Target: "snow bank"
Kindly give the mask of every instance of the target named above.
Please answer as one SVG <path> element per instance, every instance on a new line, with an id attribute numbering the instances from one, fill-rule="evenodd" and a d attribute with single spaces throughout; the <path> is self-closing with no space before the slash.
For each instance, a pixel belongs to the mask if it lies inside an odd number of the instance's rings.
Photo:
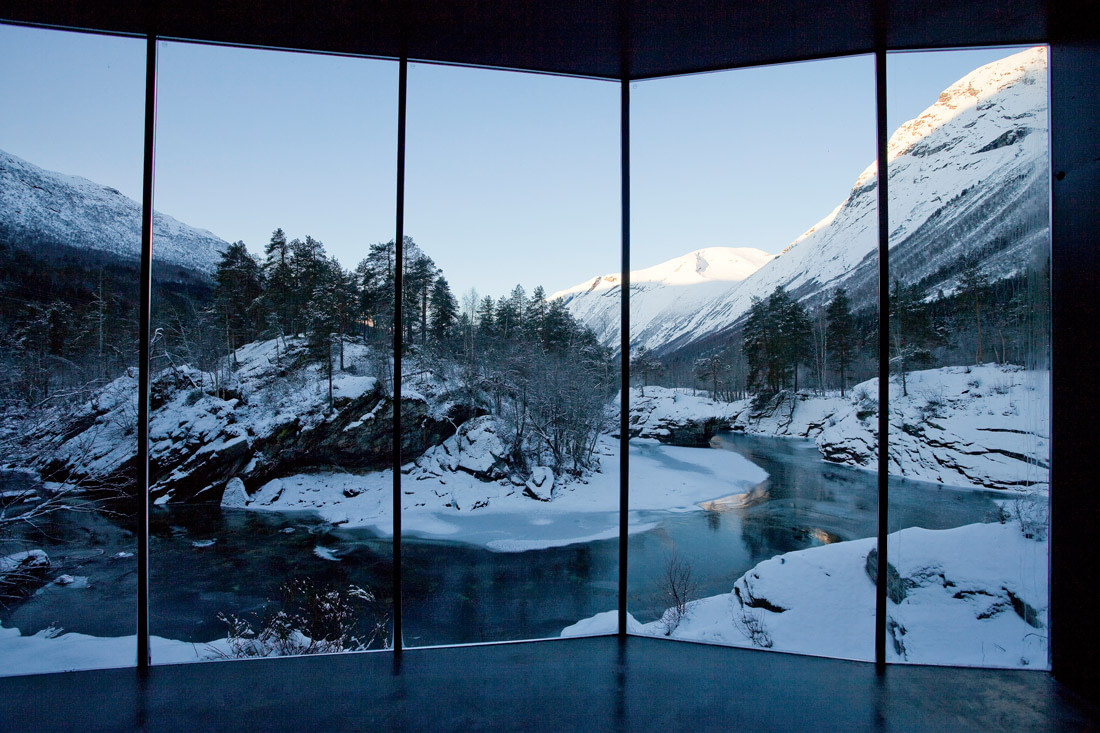
<path id="1" fill-rule="evenodd" d="M 972 666 L 1047 668 L 1047 541 L 1025 538 L 1018 522 L 1000 524 L 974 524 L 947 530 L 906 529 L 889 536 L 888 661 Z M 875 539 L 861 539 L 787 553 L 760 563 L 737 580 L 732 592 L 691 602 L 670 637 L 852 659 L 873 660 L 875 605 L 874 563 L 867 558 L 875 547 Z M 614 612 L 607 611 L 568 627 L 562 635 L 614 632 Z M 660 619 L 631 629 L 632 633 L 665 637 L 666 627 Z"/>
<path id="2" fill-rule="evenodd" d="M 0 657 L 5 663 L 0 668 L 0 676 L 36 674 L 103 668 L 132 667 L 136 664 L 136 636 L 112 637 L 99 637 L 76 633 L 59 633 L 55 630 L 47 629 L 30 636 L 22 636 L 18 629 L 0 627 Z M 220 658 L 227 648 L 222 640 L 204 644 L 198 644 L 152 636 L 150 640 L 152 658 L 155 664 L 170 664 Z"/>

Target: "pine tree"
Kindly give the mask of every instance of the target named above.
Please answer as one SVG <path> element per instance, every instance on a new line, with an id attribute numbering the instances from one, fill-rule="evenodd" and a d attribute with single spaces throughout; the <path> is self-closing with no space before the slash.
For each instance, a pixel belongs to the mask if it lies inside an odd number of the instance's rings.
<path id="1" fill-rule="evenodd" d="M 980 268 L 980 257 L 976 254 L 963 257 L 962 262 L 962 270 L 960 274 L 958 284 L 960 297 L 973 308 L 975 329 L 977 342 L 975 363 L 980 364 L 984 362 L 982 331 L 982 307 L 983 295 L 988 283 Z"/>
<path id="2" fill-rule="evenodd" d="M 486 296 L 478 303 L 476 315 L 478 335 L 483 338 L 494 338 L 496 334 L 495 304 L 493 300 L 490 296 Z"/>
<path id="3" fill-rule="evenodd" d="M 796 301 L 780 286 L 771 293 L 766 301 L 758 298 L 752 299 L 748 316 L 743 331 L 743 350 L 749 365 L 748 384 L 762 386 L 773 392 L 783 388 L 789 377 L 796 392 L 798 387 L 798 367 L 812 354 L 812 335 L 810 321 L 804 307 Z"/>
<path id="4" fill-rule="evenodd" d="M 695 374 L 701 378 L 710 381 L 712 388 L 711 395 L 714 400 L 718 400 L 718 384 L 719 378 L 726 370 L 726 364 L 724 359 L 718 354 L 698 358 L 694 364 Z"/>
<path id="5" fill-rule="evenodd" d="M 766 302 L 757 296 L 752 296 L 749 312 L 743 330 L 742 349 L 749 367 L 746 383 L 750 387 L 765 387 L 769 389 L 776 389 L 770 380 L 771 374 L 769 369 L 770 359 L 770 329 L 768 308 Z"/>
<path id="6" fill-rule="evenodd" d="M 361 314 L 365 323 L 379 335 L 388 336 L 392 335 L 393 328 L 395 268 L 396 247 L 393 240 L 385 243 L 370 244 L 368 255 L 357 267 L 356 274 L 359 281 Z"/>
<path id="7" fill-rule="evenodd" d="M 526 294 L 522 286 L 517 284 L 509 296 L 500 300 L 497 309 L 497 325 L 502 338 L 506 340 L 515 340 L 520 334 L 523 328 L 524 317 L 527 304 Z"/>
<path id="8" fill-rule="evenodd" d="M 406 326 L 406 339 L 409 344 L 415 343 L 417 335 L 421 344 L 426 342 L 428 331 L 428 315 L 430 295 L 438 270 L 431 258 L 424 253 L 414 242 L 411 237 L 406 237 L 404 241 L 403 303 Z"/>
<path id="9" fill-rule="evenodd" d="M 313 297 L 315 288 L 326 266 L 326 255 L 323 244 L 307 235 L 304 241 L 296 239 L 290 243 L 290 264 L 292 275 L 291 295 L 293 322 L 292 329 L 296 332 L 301 326 L 299 320 Z"/>
<path id="10" fill-rule="evenodd" d="M 840 376 L 841 392 L 842 398 L 846 387 L 847 371 L 853 360 L 855 331 L 849 300 L 845 288 L 838 288 L 826 308 L 827 331 L 828 337 L 828 352 L 832 357 Z"/>
<path id="11" fill-rule="evenodd" d="M 330 409 L 334 408 L 332 351 L 334 340 L 339 339 L 341 288 L 343 274 L 338 263 L 334 260 L 321 260 L 321 265 L 316 271 L 312 289 L 312 296 L 305 309 L 307 328 L 307 343 L 311 357 L 322 362 L 328 382 L 329 402 Z"/>
<path id="12" fill-rule="evenodd" d="M 773 320 L 777 325 L 779 336 L 779 348 L 775 356 L 775 369 L 778 373 L 778 383 L 784 383 L 789 369 L 794 392 L 798 391 L 798 368 L 812 352 L 812 336 L 810 320 L 804 307 L 790 296 L 783 287 L 777 287 L 769 297 L 768 307 Z"/>
<path id="13" fill-rule="evenodd" d="M 259 316 L 254 305 L 263 292 L 263 275 L 259 262 L 250 254 L 242 241 L 237 241 L 229 246 L 222 254 L 215 273 L 214 302 L 221 319 L 226 341 L 227 353 L 235 362 L 236 347 L 254 339 L 259 329 Z"/>
<path id="14" fill-rule="evenodd" d="M 644 388 L 649 385 L 650 377 L 660 374 L 664 369 L 664 365 L 656 355 L 648 349 L 643 347 L 635 354 L 631 357 L 630 364 L 631 373 L 636 373 L 641 375 L 643 380 L 642 391 L 644 397 Z"/>
<path id="15" fill-rule="evenodd" d="M 446 341 L 457 323 L 458 305 L 446 279 L 441 274 L 433 283 L 430 299 L 430 318 L 429 329 L 432 340 L 438 343 Z"/>
<path id="16" fill-rule="evenodd" d="M 527 302 L 524 315 L 524 327 L 527 338 L 542 341 L 542 331 L 546 320 L 547 306 L 544 288 L 540 285 L 534 288 L 531 298 Z"/>
<path id="17" fill-rule="evenodd" d="M 906 374 L 915 366 L 931 363 L 932 359 L 931 346 L 939 341 L 938 334 L 933 327 L 923 306 L 917 286 L 905 286 L 895 279 L 889 296 L 890 312 L 889 328 L 892 354 L 890 361 L 892 369 L 900 376 L 903 389 L 903 396 L 908 396 Z"/>
<path id="18" fill-rule="evenodd" d="M 282 228 L 277 228 L 272 234 L 270 241 L 265 247 L 265 257 L 263 268 L 266 283 L 265 298 L 268 309 L 275 314 L 274 324 L 278 324 L 274 336 L 285 335 L 291 332 L 294 306 L 293 300 L 294 284 L 293 272 L 291 266 L 291 251 Z"/>

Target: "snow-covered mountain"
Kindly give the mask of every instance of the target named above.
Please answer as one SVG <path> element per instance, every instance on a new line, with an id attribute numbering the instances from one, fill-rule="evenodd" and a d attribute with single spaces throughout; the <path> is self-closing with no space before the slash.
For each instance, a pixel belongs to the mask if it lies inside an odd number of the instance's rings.
<path id="1" fill-rule="evenodd" d="M 664 343 L 677 336 L 682 323 L 700 310 L 725 297 L 743 281 L 771 260 L 775 256 L 754 248 L 711 247 L 694 251 L 651 267 L 631 272 L 631 333 L 636 344 Z M 573 315 L 594 329 L 602 343 L 617 344 L 619 334 L 621 272 L 598 277 L 593 280 L 553 294 L 550 298 L 562 298 Z"/>
<path id="2" fill-rule="evenodd" d="M 16 235 L 24 234 L 56 243 L 80 248 L 97 250 L 128 259 L 140 257 L 141 205 L 116 190 L 83 178 L 45 170 L 0 149 L 0 229 Z M 192 227 L 160 212 L 154 212 L 154 260 L 212 274 L 227 243 L 208 231 Z"/>
<path id="3" fill-rule="evenodd" d="M 895 131 L 888 142 L 891 274 L 906 283 L 920 282 L 930 295 L 940 289 L 951 292 L 961 256 L 979 254 L 983 272 L 992 279 L 1007 277 L 1025 268 L 1049 239 L 1047 71 L 1046 49 L 1038 46 L 976 69 L 946 89 L 934 104 Z M 753 297 L 765 297 L 780 285 L 809 305 L 816 305 L 841 284 L 846 287 L 856 307 L 873 304 L 877 288 L 877 166 L 874 161 L 861 173 L 844 202 L 773 258 L 759 252 L 759 269 L 736 282 L 653 283 L 640 271 L 631 275 L 631 343 L 664 353 L 730 332 L 747 311 Z M 617 345 L 618 284 L 603 278 L 557 293 L 576 316 L 594 328 L 609 345 Z M 695 257 L 695 252 L 654 269 Z"/>

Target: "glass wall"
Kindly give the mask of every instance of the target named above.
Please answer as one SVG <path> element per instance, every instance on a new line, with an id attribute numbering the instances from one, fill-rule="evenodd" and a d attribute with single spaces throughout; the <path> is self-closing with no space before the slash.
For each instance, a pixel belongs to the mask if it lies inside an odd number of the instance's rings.
<path id="1" fill-rule="evenodd" d="M 375 268 L 374 253 L 392 250 L 395 214 L 397 63 L 164 42 L 158 44 L 157 209 L 173 213 L 157 219 L 154 236 L 154 295 L 150 443 L 151 479 L 151 622 L 154 662 L 375 649 L 390 645 L 392 546 L 391 486 L 392 345 L 387 313 L 392 313 L 392 271 Z"/>
<path id="2" fill-rule="evenodd" d="M 149 441 L 152 655 L 156 663 L 386 648 L 393 645 L 392 439 L 400 439 L 404 646 L 609 634 L 617 631 L 620 463 L 620 88 L 617 83 L 424 64 L 409 65 L 404 242 L 396 245 L 397 62 L 159 42 Z M 889 410 L 888 661 L 1047 669 L 1050 332 L 1050 237 L 1046 48 L 891 54 L 888 67 L 889 281 L 879 282 L 873 59 L 856 57 L 631 83 L 631 201 L 628 632 L 869 661 L 874 655 L 879 410 Z M 0 26 L 0 94 L 11 110 L 0 123 L 0 667 L 11 674 L 134 664 L 138 298 L 145 44 L 139 40 Z M 878 353 L 879 288 L 889 293 L 889 352 Z M 888 362 L 890 403 L 878 404 L 880 358 Z M 395 381 L 401 386 L 401 433 L 394 435 Z M 403 343 L 400 374 L 394 374 L 394 337 Z"/>
<path id="3" fill-rule="evenodd" d="M 1047 667 L 1050 319 L 1050 243 L 1047 51 L 1041 48 L 891 54 L 888 69 L 891 129 L 889 149 L 890 283 L 890 514 L 887 659 L 900 662 L 1007 667 Z"/>
<path id="4" fill-rule="evenodd" d="M 865 562 L 877 530 L 875 386 L 877 207 L 874 177 L 874 64 L 868 56 L 650 81 L 632 85 L 631 406 L 629 609 L 635 633 L 859 659 L 873 659 L 874 576 Z"/>
<path id="5" fill-rule="evenodd" d="M 618 558 L 617 361 L 619 294 L 615 275 L 620 255 L 619 87 L 612 83 L 505 72 L 412 64 L 409 69 L 403 309 L 403 456 L 407 462 L 402 475 L 404 643 L 410 646 L 558 636 L 565 627 L 602 611 L 614 627 Z M 581 291 L 600 293 L 602 311 L 595 321 L 570 297 Z"/>
<path id="6" fill-rule="evenodd" d="M 135 473 L 138 358 L 138 263 L 140 250 L 145 49 L 142 41 L 0 25 L 0 97 L 5 103 L 0 120 L 0 675 L 134 665 L 136 604 Z"/>

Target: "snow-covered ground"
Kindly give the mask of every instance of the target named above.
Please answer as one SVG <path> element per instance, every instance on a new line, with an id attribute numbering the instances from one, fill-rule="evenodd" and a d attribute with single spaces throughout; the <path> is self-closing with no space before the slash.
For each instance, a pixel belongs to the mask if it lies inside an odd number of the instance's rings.
<path id="1" fill-rule="evenodd" d="M 490 431 L 479 430 L 475 436 L 462 432 L 406 468 L 403 484 L 402 524 L 405 532 L 428 537 L 439 537 L 479 543 L 500 551 L 521 551 L 610 538 L 617 534 L 619 501 L 618 442 L 602 436 L 597 449 L 600 470 L 583 478 L 563 481 L 550 475 L 539 488 L 505 477 L 487 481 L 468 472 L 491 465 L 497 444 Z M 700 503 L 738 493 L 744 493 L 767 478 L 767 472 L 734 452 L 660 445 L 656 440 L 636 439 L 631 442 L 631 511 L 696 511 Z M 293 511 L 314 510 L 328 522 L 350 527 L 366 525 L 385 535 L 392 531 L 392 473 L 386 470 L 365 474 L 311 473 L 272 480 L 250 496 L 229 492 L 224 506 L 257 510 Z M 450 450 L 454 453 L 452 466 L 440 467 L 440 456 Z M 644 531 L 654 526 L 632 518 L 631 531 Z M 531 493 L 544 491 L 553 498 L 546 502 L 533 498 Z M 456 447 L 460 439 L 465 450 L 460 454 Z"/>
<path id="2" fill-rule="evenodd" d="M 136 665 L 136 636 L 102 637 L 76 633 L 61 633 L 48 629 L 29 636 L 22 636 L 18 629 L 0 627 L 0 658 L 4 663 L 0 667 L 0 676 L 50 673 L 89 669 L 131 667 Z M 150 642 L 152 659 L 158 664 L 171 664 L 221 658 L 227 648 L 223 640 L 207 644 L 198 644 L 152 636 Z"/>
<path id="3" fill-rule="evenodd" d="M 1004 667 L 1047 668 L 1048 546 L 1046 539 L 1026 538 L 1019 522 L 1010 519 L 1004 523 L 974 524 L 947 530 L 906 529 L 888 536 L 891 581 L 889 585 L 887 661 L 895 662 Z M 668 634 L 668 622 L 660 619 L 643 625 L 630 615 L 627 629 L 631 633 L 863 660 L 874 658 L 875 586 L 868 556 L 875 546 L 875 539 L 860 539 L 787 553 L 760 563 L 736 581 L 732 592 L 690 602 L 680 623 Z M 563 629 L 562 637 L 610 633 L 616 630 L 615 612 L 610 610 Z"/>

